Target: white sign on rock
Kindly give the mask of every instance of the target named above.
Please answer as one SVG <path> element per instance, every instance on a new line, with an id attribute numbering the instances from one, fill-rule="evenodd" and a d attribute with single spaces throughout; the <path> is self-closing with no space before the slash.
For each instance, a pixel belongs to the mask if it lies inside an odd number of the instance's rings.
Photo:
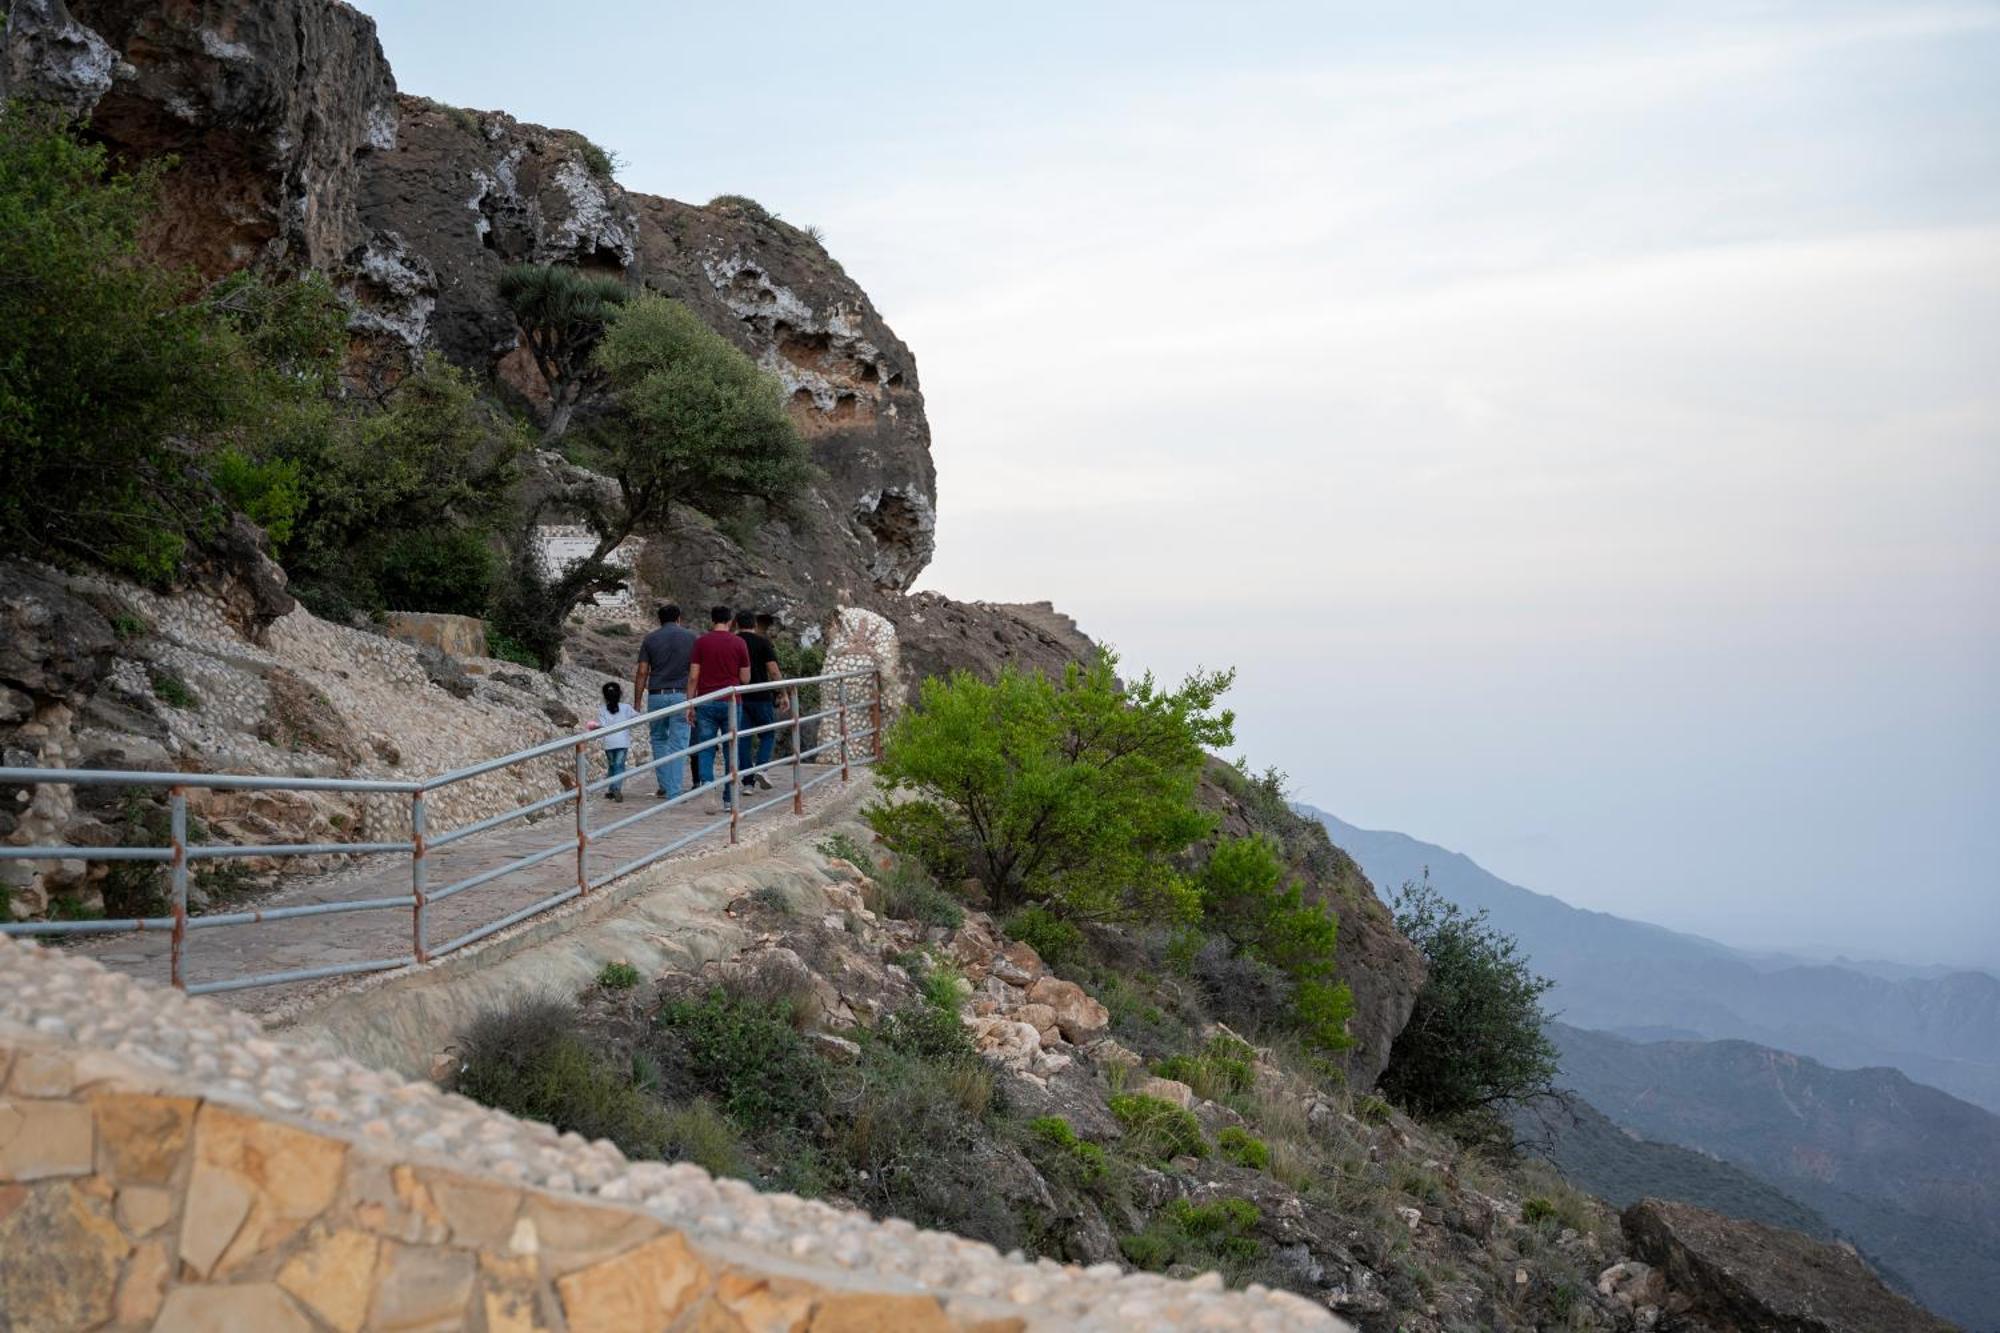
<path id="1" fill-rule="evenodd" d="M 559 576 L 587 558 L 595 549 L 599 538 L 584 525 L 544 525 L 537 529 L 536 538 L 541 574 L 549 579 Z M 635 605 L 634 576 L 635 561 L 643 542 L 637 537 L 627 540 L 610 554 L 608 561 L 622 571 L 627 578 L 626 586 L 619 591 L 597 594 L 581 606 L 586 619 L 603 619 L 627 612 Z"/>

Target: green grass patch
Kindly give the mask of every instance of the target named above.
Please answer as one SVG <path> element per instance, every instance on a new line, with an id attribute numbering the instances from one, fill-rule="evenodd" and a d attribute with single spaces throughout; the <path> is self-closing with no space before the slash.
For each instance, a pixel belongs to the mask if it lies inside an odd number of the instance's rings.
<path id="1" fill-rule="evenodd" d="M 1217 1146 L 1222 1156 L 1238 1165 L 1257 1170 L 1269 1169 L 1271 1158 L 1268 1145 L 1238 1126 L 1226 1126 L 1217 1133 Z"/>
<path id="2" fill-rule="evenodd" d="M 1255 1205 L 1242 1198 L 1225 1198 L 1197 1204 L 1183 1198 L 1172 1201 L 1151 1220 L 1143 1231 L 1121 1237 L 1120 1248 L 1130 1262 L 1149 1271 L 1162 1271 L 1175 1264 L 1222 1271 L 1226 1277 L 1239 1277 L 1262 1257 L 1263 1246 L 1253 1233 L 1261 1215 Z"/>

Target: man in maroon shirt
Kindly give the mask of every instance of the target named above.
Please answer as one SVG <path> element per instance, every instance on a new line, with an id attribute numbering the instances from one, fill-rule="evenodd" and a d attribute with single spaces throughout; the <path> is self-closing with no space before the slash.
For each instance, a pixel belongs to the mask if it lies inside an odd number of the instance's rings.
<path id="1" fill-rule="evenodd" d="M 731 630 L 732 612 L 728 606 L 712 607 L 712 630 L 696 639 L 691 655 L 688 676 L 689 715 L 694 729 L 694 745 L 701 746 L 729 733 L 733 700 L 717 692 L 749 682 L 751 662 L 746 644 Z M 697 786 L 707 786 L 715 780 L 715 754 L 731 749 L 726 742 L 696 751 Z M 726 779 L 736 756 L 725 753 L 722 766 L 724 775 L 720 807 L 709 806 L 708 813 L 717 813 L 732 806 L 734 785 Z"/>

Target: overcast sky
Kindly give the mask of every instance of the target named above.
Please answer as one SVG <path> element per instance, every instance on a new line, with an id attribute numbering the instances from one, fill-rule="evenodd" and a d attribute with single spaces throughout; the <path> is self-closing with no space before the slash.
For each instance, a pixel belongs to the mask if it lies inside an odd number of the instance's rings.
<path id="1" fill-rule="evenodd" d="M 923 584 L 962 598 L 1053 600 L 1138 669 L 1236 665 L 1240 752 L 1289 772 L 1300 795 L 1353 821 L 1447 844 L 1526 886 L 1742 945 L 2000 965 L 2000 4 L 1508 5 L 1146 4 L 593 6 L 364 0 L 405 90 L 581 130 L 624 157 L 627 186 L 695 201 L 733 191 L 813 225 L 916 353 L 942 491 L 938 557 Z"/>

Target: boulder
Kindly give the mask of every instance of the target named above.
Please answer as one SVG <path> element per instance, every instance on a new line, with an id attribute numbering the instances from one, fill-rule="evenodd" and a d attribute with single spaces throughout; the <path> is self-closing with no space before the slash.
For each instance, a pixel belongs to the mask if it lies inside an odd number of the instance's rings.
<path id="1" fill-rule="evenodd" d="M 1040 1052 L 1040 1034 L 1032 1025 L 999 1016 L 986 1016 L 970 1019 L 969 1024 L 976 1048 L 982 1056 L 1013 1069 L 1026 1070 L 1034 1063 Z"/>
<path id="2" fill-rule="evenodd" d="M 1134 1090 L 1141 1095 L 1152 1097 L 1168 1102 L 1182 1109 L 1188 1109 L 1194 1103 L 1193 1089 L 1187 1084 L 1176 1080 L 1150 1076 Z"/>
<path id="3" fill-rule="evenodd" d="M 1057 1024 L 1066 1038 L 1073 1043 L 1081 1045 L 1101 1034 L 1108 1028 L 1110 1020 L 1108 1010 L 1075 983 L 1049 976 L 1037 978 L 1028 989 L 1029 1002 L 1049 1006 L 1055 1013 Z"/>
<path id="4" fill-rule="evenodd" d="M 1626 1208 L 1620 1221 L 1632 1255 L 1658 1270 L 1667 1288 L 1666 1308 L 1676 1317 L 1727 1330 L 1784 1329 L 1791 1333 L 1947 1333 L 1955 1327 L 1890 1291 L 1859 1256 L 1846 1247 L 1820 1242 L 1796 1232 L 1732 1218 L 1690 1205 L 1647 1198 Z"/>
<path id="5" fill-rule="evenodd" d="M 483 658 L 489 654 L 484 624 L 478 618 L 451 614 L 430 612 L 393 611 L 386 614 L 382 623 L 383 631 L 390 637 L 424 648 L 432 649 L 451 658 Z"/>

